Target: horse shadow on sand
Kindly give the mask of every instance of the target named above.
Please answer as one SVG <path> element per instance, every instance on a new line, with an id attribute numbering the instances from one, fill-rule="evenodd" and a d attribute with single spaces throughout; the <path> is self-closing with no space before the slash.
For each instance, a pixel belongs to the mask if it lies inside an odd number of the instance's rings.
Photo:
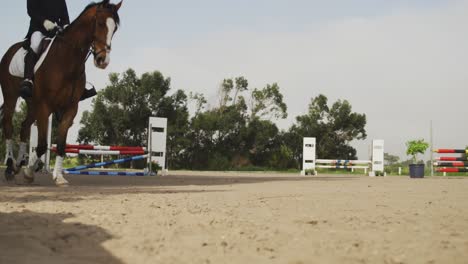
<path id="1" fill-rule="evenodd" d="M 5 213 L 0 212 L 0 263 L 46 263 L 50 264 L 85 263 L 97 263 L 116 264 L 123 263 L 109 252 L 102 246 L 104 242 L 113 238 L 110 234 L 103 229 L 99 227 L 64 221 L 74 217 L 72 214 L 54 214 L 40 213 L 28 211 Z"/>

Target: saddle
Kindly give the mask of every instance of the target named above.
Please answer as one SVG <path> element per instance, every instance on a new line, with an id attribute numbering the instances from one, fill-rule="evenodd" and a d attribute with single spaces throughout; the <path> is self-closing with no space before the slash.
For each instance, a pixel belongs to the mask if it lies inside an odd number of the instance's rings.
<path id="1" fill-rule="evenodd" d="M 30 45 L 29 40 L 24 40 L 22 48 L 18 49 L 18 50 L 13 57 L 10 63 L 9 70 L 10 74 L 15 77 L 24 78 L 24 70 L 25 64 L 24 59 L 28 49 Z M 39 69 L 46 57 L 55 39 L 55 37 L 52 39 L 48 38 L 44 38 L 41 43 L 40 48 L 39 55 L 38 53 L 39 58 L 36 64 L 34 71 L 35 73 Z"/>

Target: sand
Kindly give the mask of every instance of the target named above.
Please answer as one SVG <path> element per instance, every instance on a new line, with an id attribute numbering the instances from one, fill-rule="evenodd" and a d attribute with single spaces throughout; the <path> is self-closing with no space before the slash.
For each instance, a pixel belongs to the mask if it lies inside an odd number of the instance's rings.
<path id="1" fill-rule="evenodd" d="M 72 185 L 67 188 L 55 188 L 47 175 L 41 175 L 34 186 L 7 186 L 0 182 L 0 263 L 236 263 L 386 263 L 468 263 L 468 178 L 439 178 L 410 179 L 406 177 L 324 176 L 299 177 L 291 174 L 172 172 L 171 176 L 142 178 L 73 176 L 68 178 Z"/>

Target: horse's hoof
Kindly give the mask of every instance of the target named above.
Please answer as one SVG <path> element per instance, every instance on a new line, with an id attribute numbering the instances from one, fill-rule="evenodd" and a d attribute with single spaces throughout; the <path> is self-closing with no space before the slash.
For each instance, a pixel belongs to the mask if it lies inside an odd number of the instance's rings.
<path id="1" fill-rule="evenodd" d="M 56 186 L 61 187 L 68 187 L 69 185 L 69 183 L 65 178 L 61 177 L 57 177 L 59 178 L 55 178 L 54 181 L 56 185 Z"/>
<path id="2" fill-rule="evenodd" d="M 15 175 L 14 170 L 10 169 L 7 168 L 5 171 L 5 180 L 8 182 L 13 182 L 15 179 Z"/>
<path id="3" fill-rule="evenodd" d="M 36 173 L 40 171 L 44 168 L 45 165 L 43 161 L 42 163 L 42 160 L 40 160 L 37 165 L 37 167 L 35 171 Z"/>
<path id="4" fill-rule="evenodd" d="M 25 160 L 19 160 L 21 161 L 16 161 L 16 170 L 15 168 L 16 173 L 19 173 L 21 170 L 23 166 L 27 165 L 27 161 Z"/>
<path id="5" fill-rule="evenodd" d="M 14 161 L 12 159 L 8 159 L 7 162 L 7 167 L 5 171 L 5 178 L 7 182 L 13 182 L 15 179 L 15 173 L 16 175 L 14 168 Z"/>

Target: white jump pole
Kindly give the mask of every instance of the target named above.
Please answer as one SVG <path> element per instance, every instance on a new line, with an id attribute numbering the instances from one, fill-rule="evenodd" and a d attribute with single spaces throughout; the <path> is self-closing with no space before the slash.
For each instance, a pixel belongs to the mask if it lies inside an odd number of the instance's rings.
<path id="1" fill-rule="evenodd" d="M 326 168 L 349 169 L 364 169 L 365 174 L 370 174 L 368 176 L 385 175 L 384 168 L 384 140 L 372 140 L 372 152 L 370 160 L 334 160 L 316 159 L 316 138 L 310 137 L 306 137 L 303 141 L 303 165 L 301 175 L 305 175 L 309 172 L 316 176 L 316 168 Z M 362 166 L 366 164 L 368 166 Z"/>

